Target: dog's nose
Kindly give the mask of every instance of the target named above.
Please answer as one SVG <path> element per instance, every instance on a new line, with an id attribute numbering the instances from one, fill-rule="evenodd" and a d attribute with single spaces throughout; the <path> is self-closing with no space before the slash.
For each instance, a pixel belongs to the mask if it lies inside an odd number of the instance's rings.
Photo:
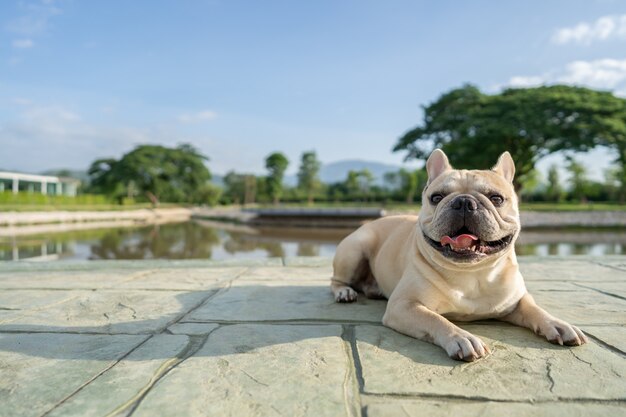
<path id="1" fill-rule="evenodd" d="M 478 209 L 478 203 L 476 199 L 472 196 L 468 195 L 460 195 L 455 198 L 451 203 L 451 208 L 455 210 L 474 211 Z"/>

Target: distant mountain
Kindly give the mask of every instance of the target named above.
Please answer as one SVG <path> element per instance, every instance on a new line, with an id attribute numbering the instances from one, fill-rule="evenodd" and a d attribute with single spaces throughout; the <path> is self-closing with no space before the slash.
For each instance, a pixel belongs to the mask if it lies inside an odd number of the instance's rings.
<path id="1" fill-rule="evenodd" d="M 321 181 L 325 183 L 332 183 L 341 182 L 345 180 L 350 170 L 360 170 L 367 169 L 375 176 L 375 184 L 382 185 L 384 173 L 397 171 L 403 168 L 399 165 L 394 165 L 371 161 L 359 160 L 341 160 L 322 165 L 319 174 Z M 297 185 L 297 175 L 290 175 L 285 177 L 285 184 L 291 186 Z"/>
<path id="2" fill-rule="evenodd" d="M 320 178 L 322 182 L 327 183 L 341 182 L 345 180 L 349 171 L 352 170 L 362 170 L 367 169 L 374 175 L 376 184 L 382 184 L 384 173 L 398 171 L 402 166 L 381 163 L 372 161 L 356 160 L 342 160 L 331 163 L 322 165 L 320 172 Z"/>

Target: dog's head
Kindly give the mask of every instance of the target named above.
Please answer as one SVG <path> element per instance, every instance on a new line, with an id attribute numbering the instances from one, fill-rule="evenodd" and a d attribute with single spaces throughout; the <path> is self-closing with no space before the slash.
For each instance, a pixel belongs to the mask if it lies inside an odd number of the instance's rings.
<path id="1" fill-rule="evenodd" d="M 451 167 L 444 152 L 437 149 L 430 156 L 426 164 L 428 182 L 423 192 L 419 223 L 426 243 L 448 261 L 459 263 L 477 263 L 503 254 L 512 248 L 520 229 L 517 196 L 512 183 L 515 171 L 514 163 L 509 152 L 502 153 L 492 170 L 456 170 Z"/>

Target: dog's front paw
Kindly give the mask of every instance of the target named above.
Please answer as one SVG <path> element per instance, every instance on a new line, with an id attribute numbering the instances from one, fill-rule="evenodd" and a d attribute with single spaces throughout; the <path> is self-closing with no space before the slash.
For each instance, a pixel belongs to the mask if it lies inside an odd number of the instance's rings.
<path id="1" fill-rule="evenodd" d="M 482 358 L 491 352 L 488 346 L 479 338 L 470 333 L 460 329 L 451 335 L 447 336 L 447 340 L 441 345 L 452 359 L 470 362 Z"/>
<path id="2" fill-rule="evenodd" d="M 573 346 L 579 346 L 589 341 L 582 331 L 576 327 L 564 321 L 557 319 L 551 319 L 541 324 L 536 331 L 537 334 L 545 336 L 548 341 L 554 344 Z"/>
<path id="3" fill-rule="evenodd" d="M 335 298 L 336 302 L 341 303 L 350 303 L 356 301 L 358 297 L 358 295 L 356 291 L 349 287 L 343 287 L 335 292 Z"/>

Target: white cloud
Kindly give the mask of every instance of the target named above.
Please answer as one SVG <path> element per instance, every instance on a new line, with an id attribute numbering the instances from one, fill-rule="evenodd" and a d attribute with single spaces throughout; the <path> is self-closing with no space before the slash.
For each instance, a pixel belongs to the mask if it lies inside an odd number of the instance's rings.
<path id="1" fill-rule="evenodd" d="M 543 76 L 513 76 L 509 81 L 508 85 L 515 87 L 530 87 L 539 85 L 544 84 L 545 80 Z"/>
<path id="2" fill-rule="evenodd" d="M 11 102 L 14 104 L 21 106 L 28 106 L 34 103 L 29 99 L 22 97 L 16 97 L 11 100 Z"/>
<path id="3" fill-rule="evenodd" d="M 30 39 L 17 39 L 12 42 L 12 46 L 15 48 L 22 49 L 32 48 L 34 46 L 34 42 Z"/>
<path id="4" fill-rule="evenodd" d="M 19 2 L 18 6 L 22 12 L 20 16 L 7 22 L 4 26 L 5 31 L 21 37 L 12 41 L 12 46 L 16 49 L 26 49 L 34 47 L 35 43 L 33 39 L 49 31 L 50 21 L 54 16 L 61 14 L 61 9 L 56 6 L 52 0 L 42 0 L 39 2 Z M 12 65 L 19 63 L 16 59 L 12 59 L 8 62 Z"/>
<path id="5" fill-rule="evenodd" d="M 74 112 L 61 106 L 33 106 L 24 111 L 21 116 L 21 119 L 27 122 L 40 124 L 39 123 L 45 124 L 52 121 L 65 122 L 74 122 L 80 120 L 80 116 Z"/>
<path id="6" fill-rule="evenodd" d="M 106 157 L 119 157 L 139 144 L 156 143 L 172 147 L 188 139 L 178 132 L 158 127 L 139 128 L 120 126 L 104 126 L 87 121 L 74 111 L 60 105 L 25 105 L 17 116 L 5 121 L 0 120 L 0 142 L 3 150 L 0 154 L 0 167 L 4 169 L 15 169 L 36 173 L 48 168 L 63 167 L 84 169 L 97 158 Z M 199 140 L 189 140 L 195 143 Z"/>
<path id="7" fill-rule="evenodd" d="M 177 119 L 181 123 L 187 124 L 192 123 L 197 123 L 209 121 L 214 119 L 217 117 L 217 113 L 211 110 L 207 109 L 194 113 L 183 114 L 179 115 Z"/>
<path id="8" fill-rule="evenodd" d="M 552 43 L 560 45 L 564 44 L 573 43 L 588 45 L 596 41 L 603 41 L 617 39 L 621 39 L 626 40 L 626 14 L 617 16 L 615 15 L 604 16 L 599 18 L 594 22 L 582 22 L 572 27 L 568 27 L 557 29 L 552 37 Z"/>
<path id="9" fill-rule="evenodd" d="M 575 61 L 567 65 L 565 73 L 559 77 L 558 81 L 568 84 L 585 85 L 597 88 L 608 89 L 613 89 L 622 83 L 626 78 L 626 59 L 622 60 L 610 59 L 603 59 L 592 61 Z"/>
<path id="10" fill-rule="evenodd" d="M 525 76 L 512 76 L 506 85 L 510 87 L 529 87 L 547 84 L 566 84 L 584 86 L 598 89 L 613 90 L 617 92 L 623 92 L 626 88 L 626 59 L 621 60 L 613 59 L 602 59 L 591 61 L 584 61 L 580 60 L 569 63 L 562 69 L 547 72 L 541 75 Z"/>

